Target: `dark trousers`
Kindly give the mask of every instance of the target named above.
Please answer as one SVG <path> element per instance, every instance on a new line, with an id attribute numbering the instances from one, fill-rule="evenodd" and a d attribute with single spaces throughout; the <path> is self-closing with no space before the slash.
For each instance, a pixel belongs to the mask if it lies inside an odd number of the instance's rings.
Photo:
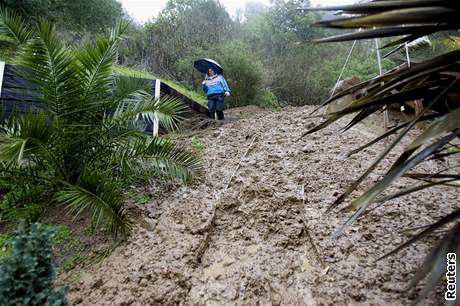
<path id="1" fill-rule="evenodd" d="M 208 96 L 208 114 L 209 118 L 215 119 L 215 113 L 217 113 L 217 117 L 219 121 L 224 119 L 224 111 L 223 113 L 224 107 L 224 95 L 222 94 L 214 94 L 216 95 L 212 95 Z"/>

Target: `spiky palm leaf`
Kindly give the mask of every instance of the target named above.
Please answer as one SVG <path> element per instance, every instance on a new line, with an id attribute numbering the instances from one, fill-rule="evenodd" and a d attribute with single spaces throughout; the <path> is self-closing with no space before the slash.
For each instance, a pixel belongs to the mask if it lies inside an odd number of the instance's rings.
<path id="1" fill-rule="evenodd" d="M 113 80 L 112 69 L 113 71 L 113 65 L 117 57 L 117 50 L 118 44 L 123 37 L 129 25 L 126 21 L 119 21 L 111 33 L 110 38 L 102 37 L 97 39 L 95 46 L 88 46 L 76 53 L 76 57 L 78 60 L 80 66 L 79 73 L 79 79 L 82 83 L 83 87 L 83 93 L 80 99 L 83 103 L 90 103 L 104 96 L 112 88 Z"/>
<path id="2" fill-rule="evenodd" d="M 5 8 L 0 8 L 0 42 L 5 46 L 15 51 L 19 48 L 24 45 L 33 37 L 34 33 L 32 29 L 25 21 L 20 14 L 17 13 Z"/>
<path id="3" fill-rule="evenodd" d="M 400 132 L 387 148 L 383 151 L 362 176 L 355 181 L 328 209 L 333 209 L 343 202 L 368 176 L 380 163 L 401 141 L 418 122 L 436 120 L 408 146 L 382 179 L 347 206 L 354 213 L 341 228 L 336 231 L 335 236 L 339 236 L 362 215 L 369 211 L 370 205 L 374 203 L 378 206 L 389 200 L 438 185 L 449 185 L 458 180 L 459 175 L 450 173 L 451 169 L 446 169 L 440 173 L 412 174 L 413 177 L 423 177 L 428 180 L 426 184 L 411 186 L 397 193 L 381 197 L 382 193 L 398 178 L 404 176 L 412 176 L 407 172 L 427 160 L 439 157 L 439 153 L 444 157 L 459 154 L 458 150 L 444 154 L 452 140 L 460 137 L 459 104 L 458 97 L 460 93 L 460 49 L 420 63 L 409 68 L 405 67 L 391 71 L 372 80 L 366 81 L 347 90 L 338 93 L 323 103 L 322 107 L 341 97 L 359 90 L 365 92 L 364 96 L 356 100 L 347 107 L 329 115 L 326 121 L 306 132 L 304 136 L 313 133 L 350 114 L 357 114 L 344 129 L 349 129 L 372 114 L 388 108 L 394 104 L 403 104 L 409 101 L 423 99 L 425 108 L 413 119 L 394 128 L 367 144 L 349 153 L 348 156 L 357 152 L 393 134 Z M 460 28 L 459 13 L 460 6 L 456 1 L 438 0 L 385 1 L 375 0 L 366 3 L 328 8 L 326 10 L 339 10 L 348 16 L 334 20 L 322 21 L 317 25 L 335 28 L 364 28 L 364 31 L 335 36 L 318 40 L 318 42 L 331 42 L 405 35 L 382 47 L 401 46 L 420 37 L 440 31 Z M 428 275 L 427 283 L 419 298 L 419 302 L 436 285 L 443 275 L 446 252 L 456 252 L 460 249 L 458 239 L 460 223 L 459 219 L 460 213 L 458 210 L 441 219 L 390 253 L 391 255 L 430 233 L 436 229 L 456 222 L 429 255 L 414 278 L 413 286 Z"/>
<path id="4" fill-rule="evenodd" d="M 178 179 L 186 183 L 189 182 L 193 175 L 199 173 L 202 169 L 200 159 L 191 153 L 177 147 L 172 141 L 156 137 L 152 139 L 146 138 L 140 138 L 136 140 L 119 147 L 114 157 L 117 165 L 123 171 L 128 171 L 128 173 L 139 172 L 139 168 L 152 171 L 161 177 Z"/>
<path id="5" fill-rule="evenodd" d="M 150 122 L 154 122 L 155 118 L 157 118 L 160 125 L 171 131 L 177 128 L 177 124 L 183 119 L 182 115 L 187 109 L 185 105 L 178 98 L 165 96 L 157 100 L 146 92 L 139 91 L 133 94 L 128 99 L 124 99 L 118 106 L 113 116 L 114 120 L 118 121 L 133 120 L 144 120 Z"/>
<path id="6" fill-rule="evenodd" d="M 104 224 L 108 224 L 110 232 L 117 236 L 119 232 L 124 235 L 128 233 L 131 227 L 131 222 L 124 208 L 123 198 L 120 188 L 114 183 L 112 178 L 103 175 L 91 169 L 90 171 L 83 173 L 76 185 L 64 184 L 64 188 L 57 192 L 54 197 L 57 202 L 68 206 L 70 212 L 76 219 L 84 210 L 91 210 L 93 213 L 93 219 L 94 225 L 97 229 L 101 224 L 104 220 Z"/>
<path id="7" fill-rule="evenodd" d="M 326 10 L 339 11 L 347 17 L 318 22 L 317 25 L 330 28 L 357 29 L 359 28 L 370 29 L 359 32 L 345 34 L 318 40 L 318 42 L 330 42 L 347 41 L 356 39 L 360 39 L 384 37 L 391 37 L 401 35 L 407 35 L 403 40 L 397 40 L 398 44 L 412 41 L 424 36 L 443 30 L 457 30 L 460 26 L 458 16 L 460 12 L 460 6 L 456 1 L 442 0 L 412 0 L 408 1 L 396 0 L 373 0 L 365 3 L 350 5 L 320 8 L 308 8 L 308 10 Z"/>
<path id="8" fill-rule="evenodd" d="M 67 101 L 74 99 L 80 95 L 81 87 L 75 75 L 75 62 L 70 52 L 66 49 L 57 36 L 55 28 L 52 24 L 45 20 L 40 20 L 38 30 L 38 36 L 19 53 L 18 58 L 18 63 L 23 65 L 17 69 L 20 74 L 27 79 L 38 85 L 40 91 L 42 95 L 41 98 L 46 110 L 53 119 L 59 122 L 73 104 Z"/>
<path id="9" fill-rule="evenodd" d="M 15 119 L 11 126 L 0 133 L 0 160 L 8 165 L 20 167 L 25 164 L 29 165 L 40 160 L 42 162 L 46 161 L 53 164 L 59 169 L 59 164 L 52 152 L 49 144 L 54 135 L 54 129 L 47 121 L 44 112 L 30 112 L 26 115 Z"/>

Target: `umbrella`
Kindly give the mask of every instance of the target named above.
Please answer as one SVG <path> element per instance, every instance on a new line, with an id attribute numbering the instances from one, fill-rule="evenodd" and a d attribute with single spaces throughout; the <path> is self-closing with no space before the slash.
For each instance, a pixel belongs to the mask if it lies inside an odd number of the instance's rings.
<path id="1" fill-rule="evenodd" d="M 220 64 L 215 61 L 211 59 L 205 58 L 197 60 L 194 63 L 194 67 L 199 71 L 204 74 L 207 74 L 209 68 L 213 69 L 213 71 L 217 74 L 222 74 L 223 70 L 223 69 Z"/>

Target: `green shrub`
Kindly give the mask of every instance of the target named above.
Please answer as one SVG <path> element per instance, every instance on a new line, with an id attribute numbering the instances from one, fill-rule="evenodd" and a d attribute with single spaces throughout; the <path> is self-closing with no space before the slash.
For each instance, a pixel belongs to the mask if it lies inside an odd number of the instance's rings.
<path id="1" fill-rule="evenodd" d="M 36 222 L 39 218 L 43 210 L 43 205 L 38 204 L 43 202 L 44 196 L 49 189 L 49 186 L 45 186 L 35 180 L 31 180 L 26 174 L 22 177 L 7 176 L 0 178 L 0 189 L 3 195 L 0 201 L 0 218 L 3 220 L 25 220 L 31 222 Z"/>
<path id="2" fill-rule="evenodd" d="M 0 264 L 0 305 L 69 305 L 66 296 L 67 288 L 54 289 L 54 282 L 56 274 L 56 270 L 53 263 L 52 246 L 54 231 L 51 227 L 39 224 L 29 224 L 21 223 L 11 239 L 12 255 L 1 259 Z"/>

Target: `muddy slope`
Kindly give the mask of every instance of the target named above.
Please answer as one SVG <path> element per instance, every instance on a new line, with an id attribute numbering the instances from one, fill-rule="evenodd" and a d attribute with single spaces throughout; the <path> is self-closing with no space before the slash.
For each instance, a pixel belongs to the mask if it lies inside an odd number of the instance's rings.
<path id="1" fill-rule="evenodd" d="M 374 260 L 389 251 L 408 237 L 401 229 L 431 222 L 441 214 L 429 211 L 434 205 L 444 212 L 452 211 L 458 203 L 459 195 L 453 190 L 438 188 L 392 202 L 368 215 L 350 230 L 344 238 L 331 240 L 331 233 L 341 225 L 349 214 L 340 212 L 324 215 L 325 210 L 346 187 L 365 170 L 384 144 L 379 144 L 344 161 L 341 157 L 343 153 L 364 143 L 376 134 L 368 127 L 361 125 L 344 134 L 337 133 L 343 123 L 334 125 L 316 134 L 297 140 L 314 121 L 307 118 L 310 108 L 289 108 L 282 112 L 270 112 L 247 108 L 232 111 L 232 116 L 242 118 L 219 127 L 209 128 L 197 136 L 204 144 L 206 173 L 195 185 L 178 189 L 149 205 L 150 216 L 128 244 L 120 247 L 106 261 L 83 274 L 80 281 L 73 286 L 71 296 L 73 303 L 84 305 L 372 305 L 408 305 L 414 293 L 406 294 L 403 290 L 433 240 L 429 239 L 378 263 Z M 434 293 L 425 304 L 437 305 L 443 296 Z M 447 165 L 440 162 L 430 162 L 426 167 L 439 170 Z M 379 178 L 376 174 L 363 184 L 363 189 Z M 402 188 L 407 181 L 401 180 L 394 188 Z M 380 167 L 376 172 L 381 174 L 384 168 Z"/>

